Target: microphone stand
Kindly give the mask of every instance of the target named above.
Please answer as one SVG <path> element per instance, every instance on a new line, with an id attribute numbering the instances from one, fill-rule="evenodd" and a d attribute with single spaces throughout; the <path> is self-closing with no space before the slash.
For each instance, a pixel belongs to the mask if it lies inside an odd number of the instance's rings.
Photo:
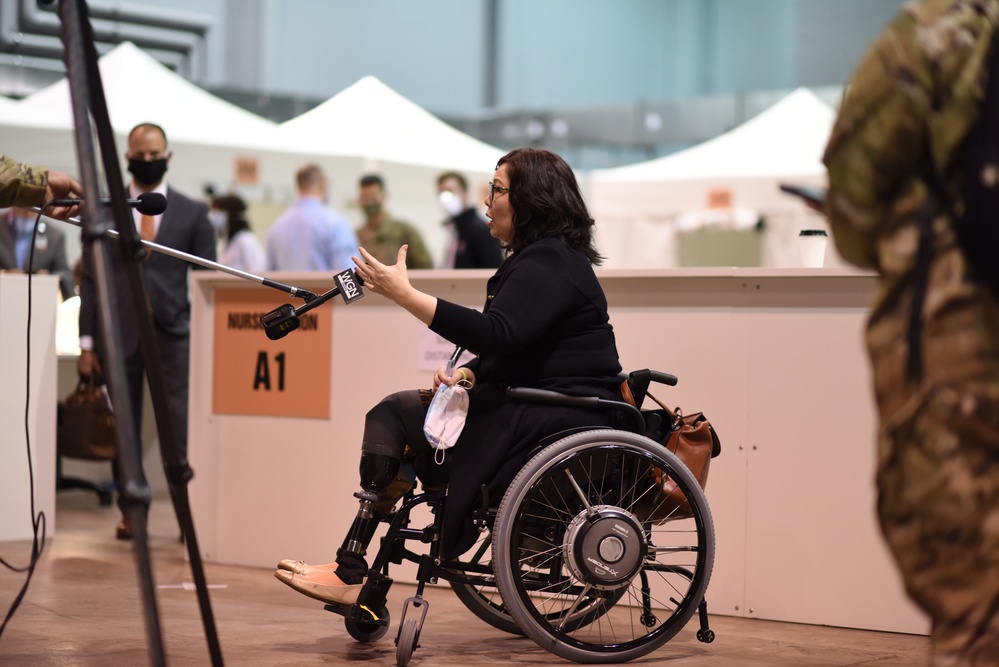
<path id="1" fill-rule="evenodd" d="M 74 118 L 76 144 L 82 184 L 86 193 L 99 193 L 97 159 L 89 122 L 92 118 L 111 195 L 111 211 L 122 242 L 119 248 L 128 276 L 133 308 L 138 318 L 143 358 L 154 405 L 161 451 L 176 513 L 185 536 L 212 664 L 220 667 L 223 663 L 188 501 L 186 484 L 192 475 L 185 456 L 179 450 L 170 418 L 164 381 L 146 294 L 140 257 L 144 254 L 120 185 L 122 178 L 97 62 L 97 53 L 85 0 L 60 0 L 58 9 Z M 166 664 L 155 593 L 148 542 L 147 519 L 151 493 L 147 484 L 141 482 L 141 466 L 138 436 L 127 385 L 120 323 L 115 320 L 113 306 L 121 307 L 112 276 L 112 258 L 104 236 L 111 226 L 96 195 L 84 201 L 85 221 L 84 237 L 89 243 L 89 256 L 96 282 L 99 319 L 104 343 L 106 377 L 116 413 L 119 464 L 125 481 L 120 492 L 134 531 L 134 546 L 144 611 L 150 661 L 158 667 Z"/>
<path id="2" fill-rule="evenodd" d="M 144 248 L 209 269 L 227 273 L 286 293 L 294 297 L 302 298 L 307 301 L 318 297 L 311 291 L 260 276 L 191 254 L 166 246 L 142 239 L 136 235 L 135 241 Z M 52 218 L 43 213 L 42 217 L 49 220 L 68 223 L 86 230 L 88 224 L 77 218 L 70 218 L 63 220 Z M 100 232 L 111 239 L 122 240 L 119 232 L 113 229 L 105 229 Z M 24 207 L 27 211 L 42 212 L 38 207 Z"/>
<path id="3" fill-rule="evenodd" d="M 159 244 L 136 237 L 137 243 L 142 247 L 205 268 L 219 271 L 284 292 L 293 297 L 301 298 L 306 302 L 297 308 L 287 304 L 261 316 L 261 322 L 268 337 L 275 341 L 298 327 L 298 317 L 339 295 L 348 304 L 363 296 L 363 281 L 353 270 L 347 269 L 333 276 L 335 287 L 319 295 L 308 290 L 245 271 Z M 60 222 L 66 222 L 85 229 L 87 224 L 75 218 L 57 220 L 44 215 L 41 217 Z M 121 236 L 116 230 L 106 229 L 102 232 L 107 237 L 120 240 Z M 26 210 L 41 212 L 37 207 L 26 207 Z M 458 348 L 459 355 L 464 348 Z"/>

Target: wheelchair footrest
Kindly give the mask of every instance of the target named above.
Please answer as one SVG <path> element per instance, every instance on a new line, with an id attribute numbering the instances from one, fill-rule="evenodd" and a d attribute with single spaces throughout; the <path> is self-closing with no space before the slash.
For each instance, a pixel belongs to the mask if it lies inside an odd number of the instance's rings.
<path id="1" fill-rule="evenodd" d="M 363 604 L 356 603 L 349 606 L 345 606 L 330 604 L 325 604 L 324 610 L 343 616 L 347 620 L 357 623 L 379 626 L 387 626 L 391 620 L 386 616 L 382 616 L 376 611 Z"/>

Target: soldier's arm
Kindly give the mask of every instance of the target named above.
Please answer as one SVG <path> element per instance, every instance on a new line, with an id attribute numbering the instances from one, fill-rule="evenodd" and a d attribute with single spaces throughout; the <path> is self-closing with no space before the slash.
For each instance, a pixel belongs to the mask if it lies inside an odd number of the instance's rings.
<path id="1" fill-rule="evenodd" d="M 846 91 L 824 158 L 828 170 L 829 184 L 825 207 L 839 253 L 850 262 L 865 267 L 877 267 L 875 243 L 879 224 L 888 218 L 887 213 L 904 180 L 912 177 L 925 145 L 925 114 L 931 102 L 928 65 L 917 47 L 915 35 L 916 28 L 910 16 L 903 13 L 874 44 L 859 65 Z"/>
<path id="2" fill-rule="evenodd" d="M 51 171 L 41 167 L 24 164 L 7 156 L 0 156 L 0 207 L 16 206 L 25 207 L 41 207 L 45 202 L 60 198 L 81 198 L 83 188 L 71 177 L 61 172 Z M 52 209 L 46 213 L 51 217 L 65 219 L 78 214 L 79 206 Z"/>
<path id="3" fill-rule="evenodd" d="M 43 168 L 24 164 L 5 155 L 0 157 L 0 207 L 19 206 L 41 206 L 44 202 L 48 184 L 48 170 Z"/>

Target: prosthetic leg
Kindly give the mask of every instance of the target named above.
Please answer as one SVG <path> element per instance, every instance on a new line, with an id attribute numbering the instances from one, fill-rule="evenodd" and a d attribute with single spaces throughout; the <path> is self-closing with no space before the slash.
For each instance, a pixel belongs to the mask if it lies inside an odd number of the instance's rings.
<path id="1" fill-rule="evenodd" d="M 412 488 L 415 481 L 410 471 L 404 469 L 401 459 L 393 455 L 368 451 L 363 446 L 360 464 L 361 490 L 353 495 L 360 501 L 358 511 L 338 554 L 338 575 L 346 583 L 359 583 L 367 568 L 363 558 L 380 522 L 391 513 L 396 503 Z"/>

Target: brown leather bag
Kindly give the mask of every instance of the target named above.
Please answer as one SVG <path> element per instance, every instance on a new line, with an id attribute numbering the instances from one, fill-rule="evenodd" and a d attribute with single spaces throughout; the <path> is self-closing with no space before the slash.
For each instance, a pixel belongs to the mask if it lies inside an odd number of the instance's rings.
<path id="1" fill-rule="evenodd" d="M 89 460 L 110 460 L 116 457 L 115 418 L 102 388 L 93 378 L 85 379 L 81 377 L 76 389 L 67 396 L 60 410 L 57 438 L 57 453 L 61 456 Z"/>
<path id="2" fill-rule="evenodd" d="M 643 388 L 640 395 L 652 399 L 662 409 L 642 411 L 651 427 L 646 435 L 662 443 L 684 463 L 704 490 L 706 485 L 711 459 L 719 455 L 721 447 L 716 431 L 702 412 L 685 415 L 679 407 L 675 411 L 671 410 Z M 647 475 L 654 488 L 648 489 L 641 497 L 635 508 L 642 519 L 658 523 L 692 517 L 692 512 L 687 499 L 672 478 L 665 477 L 662 469 L 652 466 Z M 627 380 L 622 385 L 622 395 L 625 401 L 635 405 L 636 401 Z"/>
<path id="3" fill-rule="evenodd" d="M 703 490 L 706 486 L 711 459 L 720 453 L 720 441 L 714 429 L 702 412 L 684 415 L 678 406 L 673 419 L 673 430 L 669 433 L 665 446 L 685 464 Z M 686 497 L 671 478 L 664 479 L 663 470 L 655 466 L 650 473 L 654 479 L 657 487 L 657 492 L 650 493 L 649 510 L 646 519 L 658 523 L 678 519 L 691 517 L 692 513 Z"/>

